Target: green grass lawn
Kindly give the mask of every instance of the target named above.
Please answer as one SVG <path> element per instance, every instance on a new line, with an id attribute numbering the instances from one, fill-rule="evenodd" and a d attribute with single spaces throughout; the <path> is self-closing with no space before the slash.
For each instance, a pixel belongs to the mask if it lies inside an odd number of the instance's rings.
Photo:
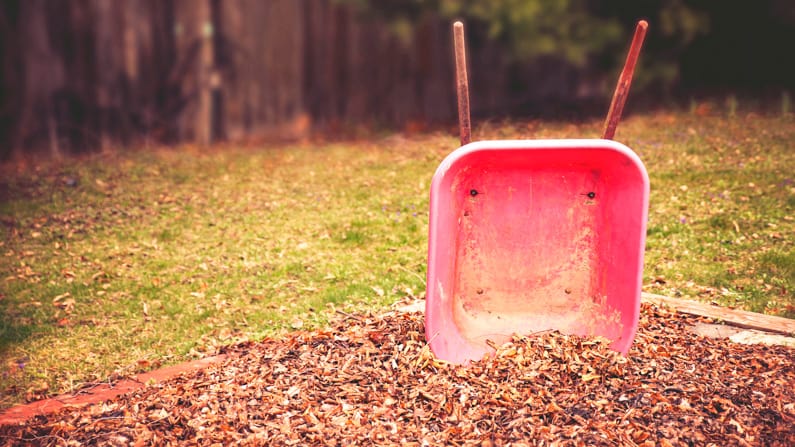
<path id="1" fill-rule="evenodd" d="M 430 179 L 439 162 L 459 144 L 453 136 L 439 133 L 341 143 L 285 146 L 192 148 L 136 151 L 24 167 L 5 166 L 0 177 L 0 407 L 215 352 L 220 345 L 321 326 L 338 311 L 379 310 L 404 297 L 423 296 Z M 639 152 L 651 176 L 651 198 L 644 284 L 645 291 L 709 301 L 789 317 L 795 316 L 795 121 L 790 117 L 738 117 L 733 119 L 662 113 L 630 118 L 623 123 L 616 138 Z M 574 123 L 487 123 L 474 131 L 476 139 L 598 137 L 601 122 Z"/>

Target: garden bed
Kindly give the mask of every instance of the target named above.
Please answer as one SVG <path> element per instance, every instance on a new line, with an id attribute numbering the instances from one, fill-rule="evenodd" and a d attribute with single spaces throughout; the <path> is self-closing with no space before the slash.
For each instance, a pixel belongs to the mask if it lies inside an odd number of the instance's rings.
<path id="1" fill-rule="evenodd" d="M 96 405 L 33 418 L 25 423 L 0 428 L 0 438 L 9 445 L 40 444 L 46 445 L 95 444 L 108 445 L 250 443 L 278 445 L 346 445 L 357 444 L 454 445 L 795 445 L 795 350 L 781 346 L 745 345 L 693 335 L 688 328 L 703 319 L 644 304 L 638 334 L 628 358 L 612 352 L 603 340 L 568 336 L 553 332 L 515 338 L 513 343 L 500 347 L 496 356 L 467 366 L 454 366 L 435 360 L 424 340 L 422 314 L 348 315 L 329 330 L 294 333 L 286 337 L 227 348 L 227 361 Z"/>

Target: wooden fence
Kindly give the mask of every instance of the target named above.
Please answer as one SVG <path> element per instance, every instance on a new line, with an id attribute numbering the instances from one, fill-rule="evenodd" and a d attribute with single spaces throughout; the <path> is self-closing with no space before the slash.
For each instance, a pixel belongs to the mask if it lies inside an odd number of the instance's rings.
<path id="1" fill-rule="evenodd" d="M 450 22 L 428 13 L 413 22 L 409 35 L 397 33 L 382 18 L 361 17 L 355 9 L 330 0 L 8 0 L 0 9 L 0 61 L 4 64 L 0 80 L 4 93 L 0 98 L 0 156 L 42 147 L 53 152 L 98 150 L 150 141 L 161 143 L 195 141 L 204 144 L 221 139 L 236 139 L 280 134 L 296 138 L 313 128 L 334 131 L 353 123 L 371 126 L 447 122 L 455 120 L 451 34 Z M 584 85 L 575 72 L 559 61 L 546 61 L 543 72 L 527 66 L 518 68 L 496 44 L 478 39 L 470 50 L 473 113 L 506 109 L 531 96 L 574 95 Z M 517 72 L 538 82 L 521 88 L 522 97 L 517 97 Z"/>

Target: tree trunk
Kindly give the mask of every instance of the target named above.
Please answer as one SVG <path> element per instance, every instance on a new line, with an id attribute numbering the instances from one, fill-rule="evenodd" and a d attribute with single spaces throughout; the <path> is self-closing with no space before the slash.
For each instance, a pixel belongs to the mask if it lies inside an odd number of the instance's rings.
<path id="1" fill-rule="evenodd" d="M 181 64 L 185 64 L 188 68 L 183 78 L 179 80 L 183 96 L 187 103 L 179 119 L 182 139 L 191 140 L 202 145 L 210 144 L 212 140 L 212 88 L 211 84 L 214 60 L 213 51 L 213 33 L 210 0 L 176 0 L 175 5 L 175 27 L 177 54 Z"/>
<path id="2" fill-rule="evenodd" d="M 198 107 L 195 125 L 197 141 L 200 145 L 209 145 L 212 141 L 212 122 L 213 110 L 212 85 L 214 70 L 213 36 L 214 30 L 212 25 L 211 8 L 208 0 L 200 0 L 195 3 L 196 10 L 195 27 L 198 31 L 200 49 L 196 69 L 196 75 L 198 82 Z"/>
<path id="3" fill-rule="evenodd" d="M 98 67 L 97 73 L 96 92 L 97 109 L 100 116 L 98 122 L 98 131 L 100 142 L 100 147 L 103 152 L 108 151 L 113 144 L 119 130 L 114 128 L 113 117 L 122 106 L 121 87 L 118 82 L 121 76 L 123 47 L 120 37 L 119 29 L 123 29 L 124 23 L 122 13 L 124 8 L 116 8 L 114 0 L 94 0 L 97 15 L 96 26 L 95 54 Z"/>
<path id="4" fill-rule="evenodd" d="M 22 57 L 24 83 L 17 137 L 13 148 L 20 155 L 25 147 L 41 146 L 41 142 L 36 140 L 37 136 L 47 135 L 48 145 L 51 151 L 59 151 L 58 133 L 49 121 L 54 113 L 52 100 L 55 92 L 64 86 L 65 78 L 63 60 L 54 50 L 50 44 L 47 20 L 47 2 L 43 0 L 27 0 L 21 3 L 20 18 L 22 40 L 27 45 Z"/>

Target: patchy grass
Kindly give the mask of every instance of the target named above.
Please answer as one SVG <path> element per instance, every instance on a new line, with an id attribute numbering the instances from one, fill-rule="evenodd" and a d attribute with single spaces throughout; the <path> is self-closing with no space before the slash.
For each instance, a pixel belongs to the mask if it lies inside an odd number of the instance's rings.
<path id="1" fill-rule="evenodd" d="M 429 134 L 350 143 L 251 148 L 219 147 L 205 152 L 194 148 L 132 152 L 26 167 L 4 166 L 0 182 L 0 346 L 0 406 L 215 352 L 220 345 L 324 325 L 335 311 L 350 312 L 365 308 L 382 308 L 406 296 L 420 296 L 424 290 L 428 213 L 428 191 L 432 174 L 443 157 L 458 145 L 450 135 Z M 622 124 L 617 138 L 639 152 L 651 176 L 652 190 L 644 289 L 652 292 L 708 300 L 768 313 L 795 316 L 795 255 L 792 248 L 795 229 L 795 121 L 790 117 L 736 117 L 731 120 L 674 114 L 633 117 Z M 530 123 L 487 123 L 475 131 L 478 139 L 598 137 L 600 124 Z"/>
<path id="2" fill-rule="evenodd" d="M 793 271 L 795 224 L 795 153 L 792 146 L 795 141 L 795 123 L 792 119 L 750 117 L 727 120 L 661 115 L 656 120 L 636 119 L 628 123 L 632 133 L 627 144 L 638 149 L 650 173 L 652 187 L 645 278 L 648 290 L 665 294 L 713 301 L 754 311 L 795 317 L 795 277 Z"/>

